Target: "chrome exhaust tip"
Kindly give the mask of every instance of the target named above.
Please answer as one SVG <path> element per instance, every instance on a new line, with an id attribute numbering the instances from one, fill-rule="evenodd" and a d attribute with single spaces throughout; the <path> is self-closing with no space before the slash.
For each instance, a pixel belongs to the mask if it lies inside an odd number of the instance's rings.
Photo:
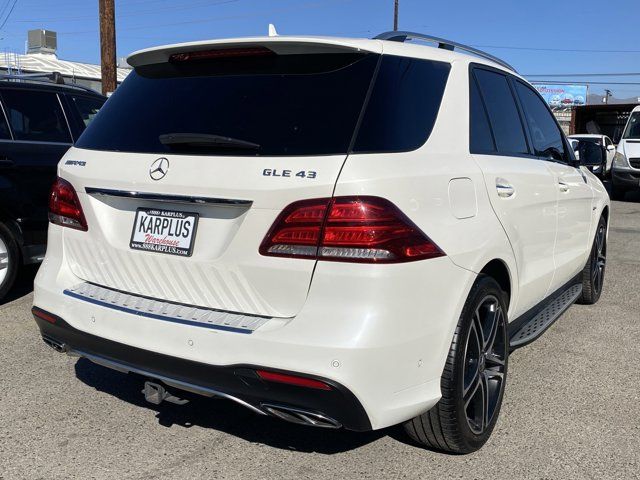
<path id="1" fill-rule="evenodd" d="M 323 428 L 338 429 L 342 427 L 342 424 L 335 420 L 323 414 L 281 405 L 267 404 L 262 403 L 261 406 L 263 410 L 272 416 L 293 423 Z"/>
<path id="2" fill-rule="evenodd" d="M 65 353 L 69 350 L 67 346 L 63 343 L 49 337 L 45 336 L 42 337 L 42 338 L 45 344 L 46 344 L 50 347 L 56 351 L 60 353 Z"/>

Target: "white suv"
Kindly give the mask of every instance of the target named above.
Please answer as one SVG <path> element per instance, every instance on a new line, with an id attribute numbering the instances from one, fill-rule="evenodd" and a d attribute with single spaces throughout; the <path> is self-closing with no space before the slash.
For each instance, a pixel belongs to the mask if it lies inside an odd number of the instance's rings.
<path id="1" fill-rule="evenodd" d="M 428 447 L 455 452 L 475 451 L 487 440 L 497 420 L 506 382 L 509 351 L 535 339 L 576 300 L 593 304 L 600 296 L 604 277 L 609 199 L 600 181 L 576 161 L 564 135 L 539 94 L 506 63 L 470 48 L 435 38 L 442 48 L 405 42 L 408 38 L 433 39 L 419 34 L 392 32 L 371 40 L 305 37 L 271 37 L 197 42 L 138 51 L 128 58 L 134 69 L 59 164 L 58 179 L 51 194 L 49 240 L 46 258 L 36 278 L 33 313 L 46 342 L 56 349 L 147 378 L 144 395 L 152 402 L 179 401 L 185 391 L 231 399 L 257 413 L 308 425 L 364 431 L 404 423 L 411 438 Z M 454 47 L 472 52 L 473 56 L 452 51 Z"/>

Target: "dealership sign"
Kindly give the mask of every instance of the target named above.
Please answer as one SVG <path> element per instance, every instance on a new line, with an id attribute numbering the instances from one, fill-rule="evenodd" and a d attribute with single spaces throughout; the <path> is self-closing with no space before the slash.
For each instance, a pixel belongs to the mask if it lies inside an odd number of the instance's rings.
<path id="1" fill-rule="evenodd" d="M 552 109 L 556 109 L 569 108 L 573 106 L 585 105 L 589 88 L 585 85 L 573 85 L 551 84 L 534 84 L 534 86 Z"/>

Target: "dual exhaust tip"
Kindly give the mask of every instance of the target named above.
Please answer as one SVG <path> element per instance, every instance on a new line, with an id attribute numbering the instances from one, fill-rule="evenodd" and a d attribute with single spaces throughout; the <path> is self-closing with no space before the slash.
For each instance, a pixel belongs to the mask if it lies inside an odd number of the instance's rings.
<path id="1" fill-rule="evenodd" d="M 338 429 L 343 426 L 337 421 L 320 413 L 305 410 L 287 406 L 264 403 L 260 403 L 259 411 L 264 414 L 297 424 L 324 428 Z M 143 392 L 146 401 L 155 405 L 158 405 L 165 401 L 173 404 L 182 405 L 188 403 L 188 399 L 183 399 L 169 392 L 164 385 L 149 381 L 145 381 Z"/>
<path id="2" fill-rule="evenodd" d="M 267 403 L 261 403 L 258 411 L 264 414 L 292 423 L 322 428 L 337 429 L 341 428 L 342 424 L 334 419 L 321 413 L 287 406 Z M 146 381 L 142 392 L 148 402 L 157 405 L 165 401 L 180 405 L 185 405 L 188 401 L 172 394 L 161 384 L 149 381 Z M 44 343 L 59 353 L 69 353 L 70 349 L 67 345 L 52 338 L 47 336 L 42 336 Z"/>

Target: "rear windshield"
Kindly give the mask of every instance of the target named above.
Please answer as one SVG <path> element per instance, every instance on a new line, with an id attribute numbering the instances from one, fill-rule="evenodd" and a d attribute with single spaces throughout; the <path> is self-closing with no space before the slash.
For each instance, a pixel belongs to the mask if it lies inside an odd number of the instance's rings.
<path id="1" fill-rule="evenodd" d="M 272 55 L 249 58 L 227 58 L 203 61 L 166 63 L 137 67 L 115 92 L 77 142 L 77 147 L 98 150 L 165 154 L 172 153 L 248 156 L 294 156 L 344 154 L 350 151 L 376 152 L 413 150 L 424 144 L 433 128 L 450 68 L 449 64 L 424 60 L 356 53 Z M 363 124 L 358 135 L 356 130 L 358 124 Z M 370 109 L 363 111 L 366 102 Z"/>

